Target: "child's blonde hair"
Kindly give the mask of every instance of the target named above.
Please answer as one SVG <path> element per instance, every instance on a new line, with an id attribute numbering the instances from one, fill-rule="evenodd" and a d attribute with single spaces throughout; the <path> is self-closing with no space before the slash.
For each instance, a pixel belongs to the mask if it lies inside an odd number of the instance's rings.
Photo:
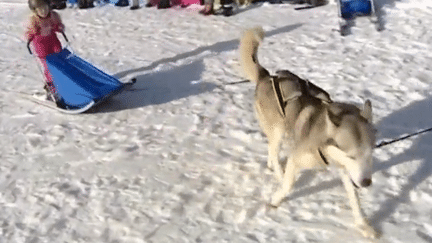
<path id="1" fill-rule="evenodd" d="M 35 11 L 37 7 L 39 7 L 45 5 L 47 5 L 51 10 L 51 5 L 49 0 L 28 0 L 28 4 L 30 9 L 33 11 Z"/>

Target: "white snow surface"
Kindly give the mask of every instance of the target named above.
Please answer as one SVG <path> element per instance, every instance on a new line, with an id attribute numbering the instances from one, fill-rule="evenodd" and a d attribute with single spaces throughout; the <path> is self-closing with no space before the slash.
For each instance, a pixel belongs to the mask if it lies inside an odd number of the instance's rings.
<path id="1" fill-rule="evenodd" d="M 363 238 L 353 226 L 353 218 L 346 194 L 336 172 L 305 172 L 299 177 L 291 197 L 275 210 L 267 205 L 278 184 L 271 171 L 266 168 L 267 140 L 261 132 L 253 111 L 254 84 L 224 85 L 244 79 L 239 70 L 237 47 L 239 38 L 245 29 L 261 24 L 267 35 L 259 52 L 260 63 L 272 72 L 281 69 L 288 69 L 326 89 L 335 100 L 359 104 L 368 99 L 372 100 L 375 123 L 380 140 L 393 138 L 432 126 L 432 61 L 432 4 L 430 0 L 376 0 L 385 30 L 379 33 L 368 18 L 358 18 L 350 36 L 342 37 L 338 32 L 337 6 L 335 2 L 314 9 L 294 10 L 304 5 L 256 4 L 231 17 L 198 15 L 198 5 L 183 9 L 142 8 L 134 11 L 109 5 L 84 10 L 69 8 L 59 11 L 75 53 L 106 72 L 124 80 L 136 77 L 135 90 L 123 92 L 88 113 L 77 115 L 66 115 L 20 98 L 6 90 L 33 91 L 42 90 L 42 77 L 34 58 L 28 54 L 23 37 L 24 27 L 29 11 L 25 1 L 1 0 L 0 12 L 0 242 L 21 243 L 101 242 L 105 243 L 222 242 L 432 242 L 432 132 L 374 150 L 375 170 L 372 187 L 360 191 L 363 209 L 372 223 L 382 234 L 381 238 L 373 241 Z"/>

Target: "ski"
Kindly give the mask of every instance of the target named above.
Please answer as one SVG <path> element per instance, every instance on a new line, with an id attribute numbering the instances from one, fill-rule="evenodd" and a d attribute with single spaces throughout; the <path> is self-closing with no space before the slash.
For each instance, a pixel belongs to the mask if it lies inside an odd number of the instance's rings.
<path id="1" fill-rule="evenodd" d="M 16 93 L 22 98 L 42 106 L 53 109 L 54 110 L 59 111 L 66 114 L 79 114 L 84 112 L 88 110 L 92 107 L 94 106 L 95 102 L 93 101 L 81 108 L 77 109 L 64 109 L 59 107 L 52 101 L 46 100 L 44 96 L 45 96 L 45 94 L 37 93 L 39 92 L 33 94 L 25 92 L 19 91 L 9 91 Z"/>

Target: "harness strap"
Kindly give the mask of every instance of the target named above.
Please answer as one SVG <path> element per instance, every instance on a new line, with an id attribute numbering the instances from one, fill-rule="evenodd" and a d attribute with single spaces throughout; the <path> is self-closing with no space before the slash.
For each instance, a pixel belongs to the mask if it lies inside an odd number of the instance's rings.
<path id="1" fill-rule="evenodd" d="M 285 111 L 284 109 L 287 104 L 289 101 L 297 98 L 303 95 L 300 84 L 296 81 L 291 80 L 287 79 L 281 79 L 277 77 L 271 77 L 271 81 L 273 90 L 276 98 L 278 102 L 277 102 L 280 113 L 284 118 L 286 116 Z"/>
<path id="2" fill-rule="evenodd" d="M 318 148 L 318 152 L 320 156 L 324 163 L 325 163 L 328 167 L 329 163 L 327 159 L 322 152 L 321 149 Z"/>
<path id="3" fill-rule="evenodd" d="M 276 81 L 274 77 L 271 77 L 272 86 L 276 97 L 278 102 L 277 102 L 279 110 L 282 116 L 285 117 L 285 113 L 284 108 L 286 104 L 286 103 L 283 98 L 283 96 L 280 87 L 280 83 Z"/>

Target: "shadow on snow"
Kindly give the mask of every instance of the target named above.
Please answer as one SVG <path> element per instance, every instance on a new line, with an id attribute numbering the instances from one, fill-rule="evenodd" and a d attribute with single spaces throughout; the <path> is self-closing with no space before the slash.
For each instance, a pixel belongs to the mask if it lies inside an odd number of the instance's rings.
<path id="1" fill-rule="evenodd" d="M 201 76 L 205 69 L 203 61 L 204 56 L 186 64 L 169 68 L 149 74 L 141 75 L 136 77 L 137 81 L 134 85 L 131 91 L 125 91 L 100 105 L 93 110 L 93 112 L 112 112 L 120 110 L 133 109 L 150 105 L 163 104 L 175 100 L 211 91 L 217 87 L 216 84 L 202 81 Z M 150 71 L 158 67 L 163 64 L 175 63 L 181 60 L 199 55 L 207 51 L 218 54 L 224 52 L 237 49 L 239 41 L 236 39 L 228 41 L 219 42 L 209 46 L 199 47 L 195 50 L 177 55 L 173 57 L 162 59 L 154 62 L 148 66 L 129 70 L 117 73 L 115 76 L 120 79 L 124 78 L 135 73 Z M 266 32 L 266 36 L 271 36 L 289 32 L 301 26 L 303 24 L 296 24 L 286 26 L 270 31 Z"/>
<path id="2" fill-rule="evenodd" d="M 414 160 L 421 161 L 413 174 L 407 175 L 408 179 L 406 184 L 402 186 L 398 194 L 393 196 L 383 203 L 380 208 L 369 220 L 377 226 L 395 211 L 399 204 L 406 202 L 409 198 L 410 192 L 432 175 L 432 164 L 430 160 L 432 157 L 432 133 L 426 133 L 410 139 L 413 142 L 410 148 L 398 155 L 376 165 L 375 170 L 383 173 L 387 173 L 385 170 L 397 165 L 405 163 L 409 163 Z M 377 127 L 381 134 L 381 137 L 398 137 L 402 134 L 411 133 L 432 126 L 432 115 L 431 111 L 432 103 L 432 97 L 416 102 L 384 118 Z"/>

